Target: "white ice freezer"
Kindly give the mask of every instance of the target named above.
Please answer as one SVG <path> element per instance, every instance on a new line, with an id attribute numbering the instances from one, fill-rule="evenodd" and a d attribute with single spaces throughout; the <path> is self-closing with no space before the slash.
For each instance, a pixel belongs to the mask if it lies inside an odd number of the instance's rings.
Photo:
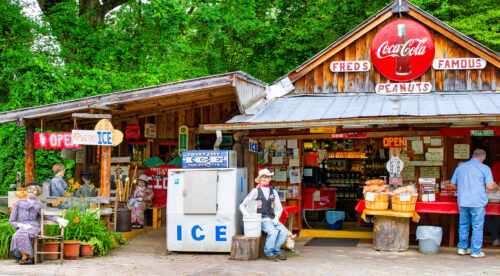
<path id="1" fill-rule="evenodd" d="M 238 208 L 240 204 L 247 195 L 247 172 L 245 168 L 225 168 L 223 169 L 172 169 L 168 171 L 169 187 L 167 206 L 167 250 L 172 251 L 211 252 L 230 252 L 232 236 L 241 234 L 241 215 Z"/>

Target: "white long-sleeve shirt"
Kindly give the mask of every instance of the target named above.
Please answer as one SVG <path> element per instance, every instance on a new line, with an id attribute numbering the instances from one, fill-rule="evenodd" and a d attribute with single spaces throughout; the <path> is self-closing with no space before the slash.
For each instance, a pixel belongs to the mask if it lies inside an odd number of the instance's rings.
<path id="1" fill-rule="evenodd" d="M 258 189 L 254 188 L 247 196 L 244 200 L 239 207 L 240 210 L 243 215 L 253 214 L 257 213 L 257 205 Z M 279 196 L 276 190 L 273 189 L 275 198 L 274 203 L 274 211 L 275 217 L 279 218 L 281 216 L 283 209 Z M 261 187 L 263 193 L 266 200 L 269 199 L 270 192 L 270 188 L 266 187 Z M 271 218 L 263 218 L 262 221 L 271 221 Z"/>

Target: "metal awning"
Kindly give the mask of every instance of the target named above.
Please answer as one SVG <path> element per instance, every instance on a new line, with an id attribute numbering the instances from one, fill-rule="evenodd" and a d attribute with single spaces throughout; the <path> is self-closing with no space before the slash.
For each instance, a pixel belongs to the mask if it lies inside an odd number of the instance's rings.
<path id="1" fill-rule="evenodd" d="M 204 125 L 204 130 L 209 131 L 219 129 L 255 129 L 284 128 L 344 125 L 408 123 L 459 122 L 492 121 L 500 120 L 500 93 L 494 92 L 469 92 L 465 93 L 438 93 L 415 95 L 393 95 L 389 96 L 370 93 L 288 96 L 272 100 L 253 116 L 243 115 L 235 116 L 224 124 L 218 124 Z"/>

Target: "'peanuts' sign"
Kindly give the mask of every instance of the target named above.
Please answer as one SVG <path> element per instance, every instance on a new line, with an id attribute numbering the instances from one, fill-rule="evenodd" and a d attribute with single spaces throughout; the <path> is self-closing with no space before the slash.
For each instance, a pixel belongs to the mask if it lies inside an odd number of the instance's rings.
<path id="1" fill-rule="evenodd" d="M 405 146 L 405 138 L 403 137 L 387 137 L 383 138 L 383 146 L 386 148 L 400 148 Z"/>

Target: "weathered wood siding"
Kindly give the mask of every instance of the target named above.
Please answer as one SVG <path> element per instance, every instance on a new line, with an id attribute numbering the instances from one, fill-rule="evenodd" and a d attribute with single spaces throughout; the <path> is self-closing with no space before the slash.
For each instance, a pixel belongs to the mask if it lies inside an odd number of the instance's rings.
<path id="1" fill-rule="evenodd" d="M 330 63 L 333 61 L 356 61 L 367 60 L 371 62 L 370 48 L 372 40 L 376 33 L 386 24 L 399 18 L 391 17 L 382 24 L 374 28 L 338 52 L 329 59 L 296 80 L 292 79 L 295 89 L 292 93 L 297 94 L 318 94 L 344 92 L 348 93 L 365 92 L 374 92 L 375 86 L 379 83 L 386 83 L 392 82 L 380 74 L 372 64 L 370 71 L 364 72 L 342 72 L 334 73 L 330 71 Z M 427 72 L 412 82 L 430 82 L 433 86 L 433 91 L 440 92 L 488 91 L 500 90 L 500 69 L 487 61 L 487 66 L 481 70 L 434 70 L 431 66 Z M 434 39 L 435 47 L 435 58 L 472 58 L 478 56 L 441 34 L 428 27 Z"/>

